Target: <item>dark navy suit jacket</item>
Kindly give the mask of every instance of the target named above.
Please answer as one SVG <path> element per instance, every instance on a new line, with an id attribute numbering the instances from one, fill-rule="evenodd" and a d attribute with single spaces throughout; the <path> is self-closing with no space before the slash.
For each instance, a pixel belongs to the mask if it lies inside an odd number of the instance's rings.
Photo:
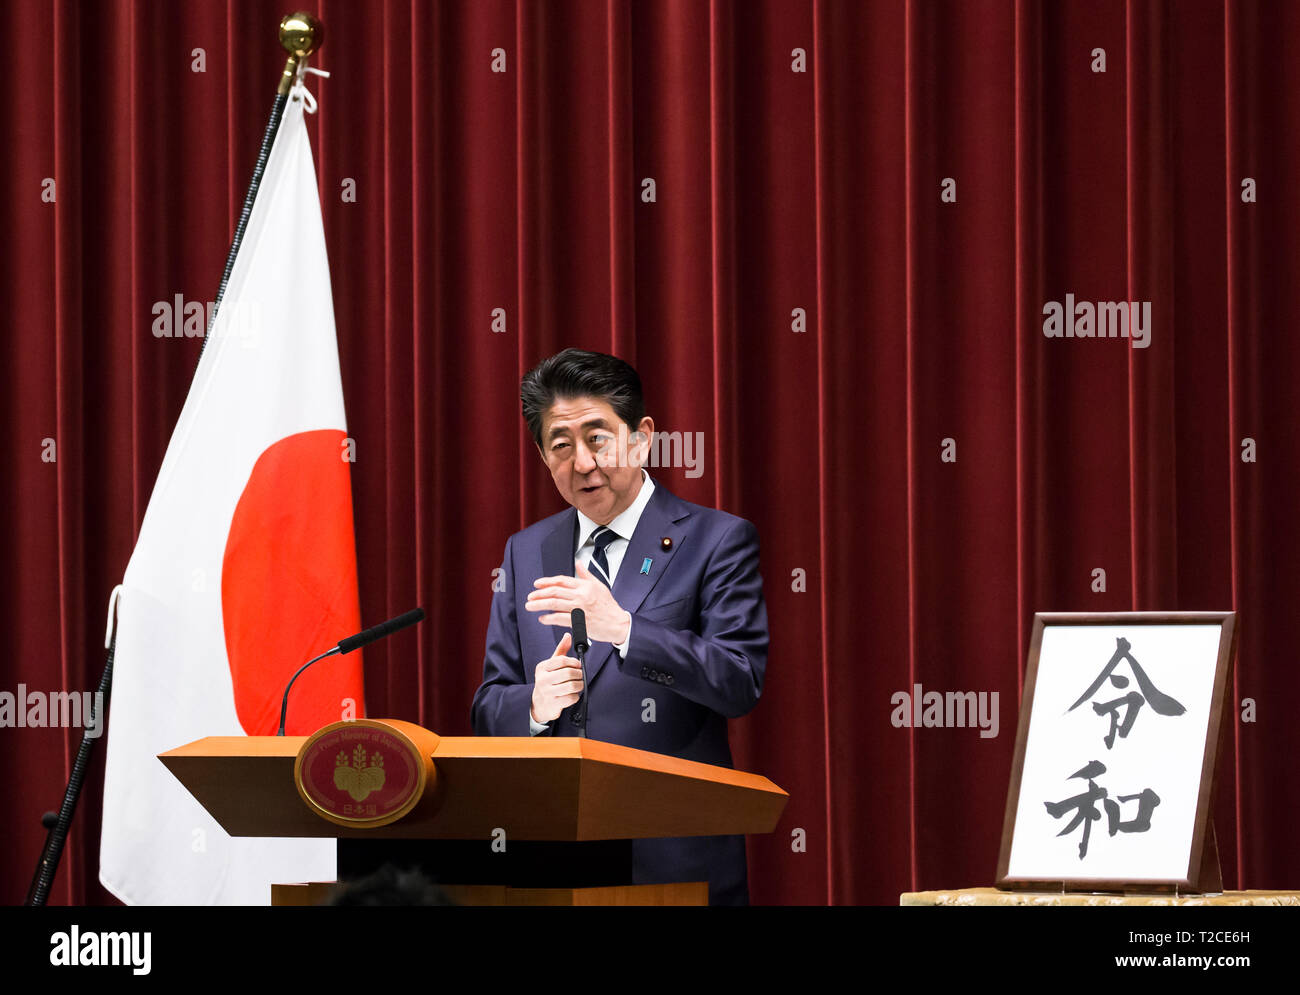
<path id="1" fill-rule="evenodd" d="M 768 630 L 759 569 L 759 547 L 756 527 L 739 517 L 683 501 L 657 482 L 620 565 L 612 591 L 616 602 L 633 616 L 626 659 L 609 643 L 594 642 L 587 656 L 590 703 L 588 738 L 716 765 L 732 766 L 726 720 L 751 711 L 762 692 L 768 645 Z M 477 735 L 528 736 L 534 671 L 539 662 L 551 656 L 566 629 L 542 624 L 524 605 L 537 577 L 574 574 L 578 524 L 575 509 L 570 508 L 509 537 L 503 561 L 504 589 L 494 593 L 486 642 L 483 680 L 472 705 L 472 724 Z M 633 842 L 634 884 L 709 880 L 711 904 L 745 904 L 748 900 L 744 838 L 740 835 L 639 840 Z M 578 735 L 572 706 L 551 723 L 547 735 Z M 642 721 L 647 697 L 655 700 L 654 722 Z"/>

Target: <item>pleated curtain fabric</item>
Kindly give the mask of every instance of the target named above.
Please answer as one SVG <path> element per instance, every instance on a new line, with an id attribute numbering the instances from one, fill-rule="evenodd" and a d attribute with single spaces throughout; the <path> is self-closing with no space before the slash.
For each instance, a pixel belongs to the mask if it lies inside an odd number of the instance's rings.
<path id="1" fill-rule="evenodd" d="M 737 766 L 769 776 L 792 795 L 776 833 L 748 842 L 755 903 L 895 903 L 901 891 L 992 883 L 1033 612 L 1235 608 L 1241 635 L 1214 811 L 1226 887 L 1284 887 L 1300 874 L 1293 838 L 1300 725 L 1293 721 L 1300 565 L 1294 507 L 1300 458 L 1295 240 L 1300 218 L 1296 47 L 1300 6 L 1284 2 L 781 0 L 469 0 L 425 3 L 321 1 L 320 110 L 309 123 L 323 205 L 349 434 L 362 618 L 367 624 L 424 604 L 430 623 L 366 649 L 367 711 L 466 736 L 495 571 L 506 536 L 563 505 L 519 417 L 518 378 L 540 359 L 568 345 L 614 352 L 636 364 L 673 464 L 650 472 L 677 495 L 741 515 L 757 524 L 772 633 L 767 685 L 757 710 L 730 725 Z M 200 349 L 175 318 L 212 300 L 282 63 L 274 2 L 16 2 L 0 6 L 0 32 L 12 85 L 0 98 L 0 127 L 11 142 L 0 164 L 0 291 L 10 310 L 3 330 L 6 588 L 0 619 L 10 638 L 0 689 L 93 689 L 103 664 L 102 624 L 109 591 L 120 580 Z M 20 900 L 81 733 L 73 729 L 0 730 L 20 791 L 0 894 Z M 920 689 L 999 694 L 999 731 L 894 727 L 891 696 Z M 96 880 L 103 755 L 97 755 L 52 902 L 109 902 Z M 1150 306 L 1143 338 L 1049 337 L 1051 313 L 1067 304 Z"/>

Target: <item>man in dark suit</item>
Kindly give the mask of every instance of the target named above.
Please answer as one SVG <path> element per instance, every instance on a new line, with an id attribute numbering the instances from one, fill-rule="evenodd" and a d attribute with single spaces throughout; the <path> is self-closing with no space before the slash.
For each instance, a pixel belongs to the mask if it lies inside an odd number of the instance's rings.
<path id="1" fill-rule="evenodd" d="M 571 507 L 509 537 L 503 559 L 504 589 L 494 593 L 486 642 L 483 681 L 473 701 L 472 720 L 476 735 L 578 735 L 582 676 L 572 645 L 570 610 L 583 608 L 591 647 L 588 653 L 587 737 L 715 765 L 732 766 L 725 720 L 751 711 L 762 692 L 768 642 L 767 620 L 761 585 L 757 532 L 751 523 L 727 513 L 686 502 L 654 482 L 642 467 L 650 453 L 655 426 L 645 411 L 639 376 L 631 366 L 613 356 L 567 348 L 530 371 L 521 382 L 522 414 L 558 489 Z M 711 905 L 748 903 L 744 837 L 736 836 L 634 840 L 632 847 L 634 884 L 708 880 Z"/>

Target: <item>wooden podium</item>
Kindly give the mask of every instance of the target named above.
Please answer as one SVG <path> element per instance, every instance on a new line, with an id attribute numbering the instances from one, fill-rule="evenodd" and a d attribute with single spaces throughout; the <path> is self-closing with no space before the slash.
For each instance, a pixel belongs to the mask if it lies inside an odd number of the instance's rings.
<path id="1" fill-rule="evenodd" d="M 359 877 L 386 863 L 419 867 L 431 875 L 454 901 L 465 904 L 707 904 L 706 882 L 634 886 L 631 876 L 631 840 L 644 838 L 765 833 L 773 831 L 789 797 L 785 791 L 758 775 L 596 741 L 569 737 L 442 737 L 412 724 L 393 720 L 361 720 L 329 726 L 310 737 L 207 737 L 159 755 L 160 759 L 229 835 L 248 837 L 336 837 L 339 841 L 339 880 Z M 316 810 L 298 786 L 299 755 L 326 731 L 356 727 L 387 728 L 405 735 L 427 768 L 404 813 L 383 825 L 354 825 Z M 315 904 L 334 883 L 273 886 L 273 904 Z"/>

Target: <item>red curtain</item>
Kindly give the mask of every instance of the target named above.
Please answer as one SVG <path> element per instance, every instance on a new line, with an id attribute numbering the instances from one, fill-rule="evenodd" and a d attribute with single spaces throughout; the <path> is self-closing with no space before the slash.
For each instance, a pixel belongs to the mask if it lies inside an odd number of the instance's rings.
<path id="1" fill-rule="evenodd" d="M 758 524 L 773 644 L 763 702 L 731 728 L 737 765 L 770 776 L 792 796 L 776 833 L 750 840 L 751 892 L 758 903 L 895 903 L 901 890 L 990 884 L 995 871 L 1028 635 L 1035 610 L 1237 609 L 1242 633 L 1215 810 L 1226 886 L 1280 888 L 1297 883 L 1297 698 L 1299 421 L 1295 414 L 1300 135 L 1299 5 L 1283 2 L 887 2 L 523 0 L 364 4 L 319 0 L 326 31 L 313 125 L 350 429 L 363 618 L 368 625 L 422 603 L 430 622 L 367 650 L 368 711 L 467 735 L 494 571 L 508 534 L 562 506 L 518 415 L 517 380 L 537 360 L 569 344 L 619 353 L 639 368 L 659 428 L 703 435 L 703 472 L 661 468 L 657 477 L 684 498 L 734 511 Z M 274 2 L 24 3 L 0 5 L 9 87 L 0 99 L 2 280 L 7 440 L 3 689 L 93 689 L 103 664 L 102 627 L 108 594 L 121 576 L 199 352 L 198 339 L 154 336 L 154 303 L 212 299 L 282 63 Z M 74 729 L 0 731 L 11 782 L 0 898 L 20 901 L 80 736 Z M 890 695 L 913 688 L 1000 692 L 1000 731 L 894 728 Z M 1045 338 L 1043 306 L 1075 299 L 1151 302 L 1151 342 Z M 97 903 L 101 742 L 52 901 Z"/>

